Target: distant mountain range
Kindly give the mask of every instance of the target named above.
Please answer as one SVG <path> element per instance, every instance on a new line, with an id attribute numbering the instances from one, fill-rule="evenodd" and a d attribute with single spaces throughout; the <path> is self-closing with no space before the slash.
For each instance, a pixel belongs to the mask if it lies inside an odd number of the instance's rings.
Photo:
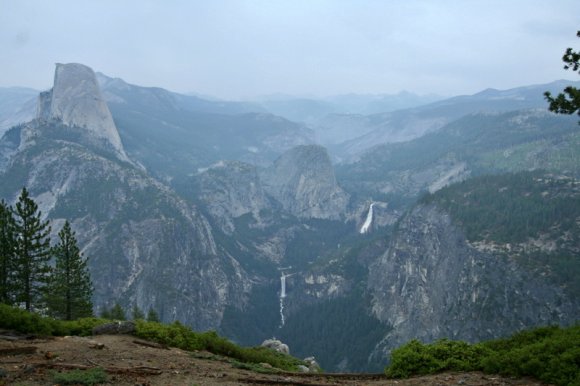
<path id="1" fill-rule="evenodd" d="M 568 81 L 502 91 L 494 90 L 441 100 L 407 94 L 392 96 L 344 96 L 322 100 L 282 99 L 245 103 L 220 101 L 178 94 L 158 88 L 142 87 L 97 73 L 85 65 L 57 64 L 53 89 L 39 93 L 28 89 L 0 89 L 0 122 L 20 122 L 4 132 L 0 140 L 0 197 L 12 203 L 24 185 L 55 227 L 69 219 L 88 260 L 95 287 L 95 312 L 118 302 L 127 309 L 135 305 L 144 310 L 154 308 L 165 322 L 177 320 L 198 329 L 216 329 L 240 343 L 253 345 L 273 336 L 283 339 L 296 356 L 315 355 L 325 369 L 347 371 L 381 371 L 394 347 L 415 337 L 426 341 L 447 337 L 476 341 L 505 335 L 521 329 L 544 324 L 571 324 L 580 320 L 578 213 L 580 137 L 576 118 L 548 113 L 543 91 L 558 92 Z"/>

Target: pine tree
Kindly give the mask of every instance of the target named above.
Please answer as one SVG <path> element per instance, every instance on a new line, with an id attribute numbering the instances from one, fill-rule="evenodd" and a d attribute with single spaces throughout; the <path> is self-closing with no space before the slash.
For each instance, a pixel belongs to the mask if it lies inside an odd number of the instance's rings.
<path id="1" fill-rule="evenodd" d="M 46 295 L 46 288 L 51 269 L 48 263 L 51 257 L 50 240 L 50 227 L 48 221 L 41 221 L 41 214 L 36 203 L 30 198 L 27 189 L 23 188 L 15 207 L 12 211 L 15 223 L 16 246 L 15 250 L 14 283 L 17 287 L 15 293 L 15 302 L 24 304 L 26 310 L 29 311 L 42 305 Z"/>
<path id="2" fill-rule="evenodd" d="M 132 313 L 132 319 L 135 320 L 141 320 L 145 319 L 145 316 L 143 312 L 136 304 L 133 306 Z"/>
<path id="3" fill-rule="evenodd" d="M 154 309 L 150 308 L 147 315 L 147 321 L 152 322 L 161 322 L 157 313 Z"/>
<path id="4" fill-rule="evenodd" d="M 100 313 L 100 317 L 104 319 L 108 319 L 111 320 L 111 313 L 109 309 L 105 306 L 104 305 Z"/>
<path id="5" fill-rule="evenodd" d="M 0 203 L 0 303 L 8 304 L 12 304 L 15 287 L 13 282 L 14 278 L 14 261 L 15 247 L 14 220 L 12 216 L 11 208 L 2 200 Z"/>
<path id="6" fill-rule="evenodd" d="M 71 229 L 69 222 L 67 220 L 59 234 L 59 242 L 53 249 L 53 253 L 55 257 L 55 265 L 50 280 L 48 300 L 49 313 L 53 316 L 61 319 L 72 320 L 84 317 L 89 317 L 93 315 L 92 309 L 93 307 L 91 300 L 93 289 L 87 265 L 87 260 L 82 257 L 76 242 L 75 233 Z"/>
<path id="7" fill-rule="evenodd" d="M 122 321 L 126 320 L 125 312 L 124 311 L 120 304 L 117 302 L 110 311 L 110 313 L 111 319 L 116 320 Z"/>

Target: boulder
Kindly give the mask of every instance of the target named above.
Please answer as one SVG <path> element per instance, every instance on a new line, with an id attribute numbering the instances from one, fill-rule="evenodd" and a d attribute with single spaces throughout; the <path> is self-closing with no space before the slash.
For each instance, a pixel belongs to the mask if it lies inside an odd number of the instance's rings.
<path id="1" fill-rule="evenodd" d="M 133 334 L 136 330 L 136 326 L 134 322 L 130 321 L 117 321 L 115 322 L 109 323 L 102 325 L 94 327 L 92 331 L 92 335 L 105 335 L 128 334 Z"/>
<path id="2" fill-rule="evenodd" d="M 313 373 L 321 372 L 321 368 L 319 364 L 317 362 L 314 356 L 312 356 L 304 359 L 304 362 L 306 362 L 308 366 L 309 372 L 315 372 Z"/>
<path id="3" fill-rule="evenodd" d="M 278 352 L 289 355 L 289 346 L 276 339 L 266 339 L 261 345 L 262 347 L 266 347 Z"/>

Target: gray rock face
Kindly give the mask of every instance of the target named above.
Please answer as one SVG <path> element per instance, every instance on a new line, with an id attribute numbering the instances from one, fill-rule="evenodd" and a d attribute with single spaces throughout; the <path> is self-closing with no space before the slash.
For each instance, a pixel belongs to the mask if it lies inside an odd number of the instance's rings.
<path id="1" fill-rule="evenodd" d="M 69 127 L 80 129 L 98 144 L 112 149 L 120 159 L 127 161 L 128 159 L 124 151 L 119 134 L 107 105 L 102 96 L 95 74 L 92 69 L 82 64 L 72 63 L 68 64 L 57 64 L 56 67 L 53 88 L 49 91 L 41 93 L 38 101 L 37 118 L 43 121 L 56 120 Z"/>
<path id="2" fill-rule="evenodd" d="M 100 156 L 77 144 L 60 141 L 51 142 L 41 141 L 13 155 L 6 175 L 18 174 L 23 180 L 3 180 L 4 196 L 14 201 L 21 186 L 26 186 L 44 214 L 52 219 L 56 231 L 65 218 L 71 222 L 83 253 L 89 257 L 89 265 L 95 289 L 94 302 L 98 311 L 103 304 L 109 307 L 118 301 L 125 307 L 136 303 L 142 310 L 155 309 L 164 321 L 179 320 L 198 329 L 218 328 L 224 308 L 227 304 L 242 305 L 249 290 L 249 280 L 245 272 L 233 258 L 220 250 L 213 238 L 212 230 L 206 219 L 194 208 L 175 195 L 171 190 L 130 165 Z M 44 128 L 28 127 L 28 131 L 37 131 L 30 136 L 41 137 Z"/>
<path id="3" fill-rule="evenodd" d="M 289 355 L 290 351 L 288 345 L 287 345 L 276 339 L 267 339 L 260 345 L 263 347 L 269 348 L 275 351 L 280 353 Z"/>
<path id="4" fill-rule="evenodd" d="M 563 325 L 572 323 L 580 317 L 578 300 L 571 299 L 558 287 L 530 274 L 514 261 L 478 251 L 468 244 L 462 232 L 455 227 L 447 214 L 432 206 L 419 206 L 399 222 L 399 228 L 388 249 L 369 269 L 369 288 L 373 295 L 373 312 L 379 319 L 394 327 L 376 348 L 375 355 L 382 355 L 413 338 L 428 341 L 443 338 L 477 341 L 505 336 L 521 329 L 553 323 Z"/>
<path id="5" fill-rule="evenodd" d="M 237 161 L 220 161 L 196 177 L 196 182 L 199 186 L 199 199 L 204 202 L 211 215 L 226 234 L 231 234 L 235 228 L 233 219 L 246 214 L 251 213 L 255 221 L 260 224 L 260 211 L 271 207 L 271 203 L 263 189 L 255 166 Z"/>
<path id="6" fill-rule="evenodd" d="M 331 161 L 325 148 L 317 145 L 305 145 L 296 147 L 286 152 L 275 161 L 273 166 L 262 174 L 263 183 L 267 192 L 282 204 L 285 209 L 297 217 L 305 218 L 340 219 L 345 213 L 349 195 L 338 186 Z"/>

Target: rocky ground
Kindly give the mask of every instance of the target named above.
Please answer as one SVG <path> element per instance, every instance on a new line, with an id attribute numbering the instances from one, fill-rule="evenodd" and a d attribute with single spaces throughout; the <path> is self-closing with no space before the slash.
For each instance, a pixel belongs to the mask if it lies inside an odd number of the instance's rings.
<path id="1" fill-rule="evenodd" d="M 0 337 L 0 385 L 56 385 L 54 374 L 73 371 L 75 369 L 89 369 L 99 367 L 106 370 L 109 380 L 108 384 L 121 385 L 218 385 L 222 386 L 233 385 L 394 385 L 402 386 L 425 385 L 542 385 L 542 383 L 531 380 L 517 380 L 479 373 L 449 373 L 403 380 L 390 380 L 379 374 L 308 374 L 276 373 L 274 369 L 257 366 L 260 372 L 253 371 L 236 362 L 205 352 L 188 352 L 143 341 L 127 335 L 104 335 L 89 337 L 60 337 L 45 339 L 30 337 L 26 339 L 5 332 Z"/>

